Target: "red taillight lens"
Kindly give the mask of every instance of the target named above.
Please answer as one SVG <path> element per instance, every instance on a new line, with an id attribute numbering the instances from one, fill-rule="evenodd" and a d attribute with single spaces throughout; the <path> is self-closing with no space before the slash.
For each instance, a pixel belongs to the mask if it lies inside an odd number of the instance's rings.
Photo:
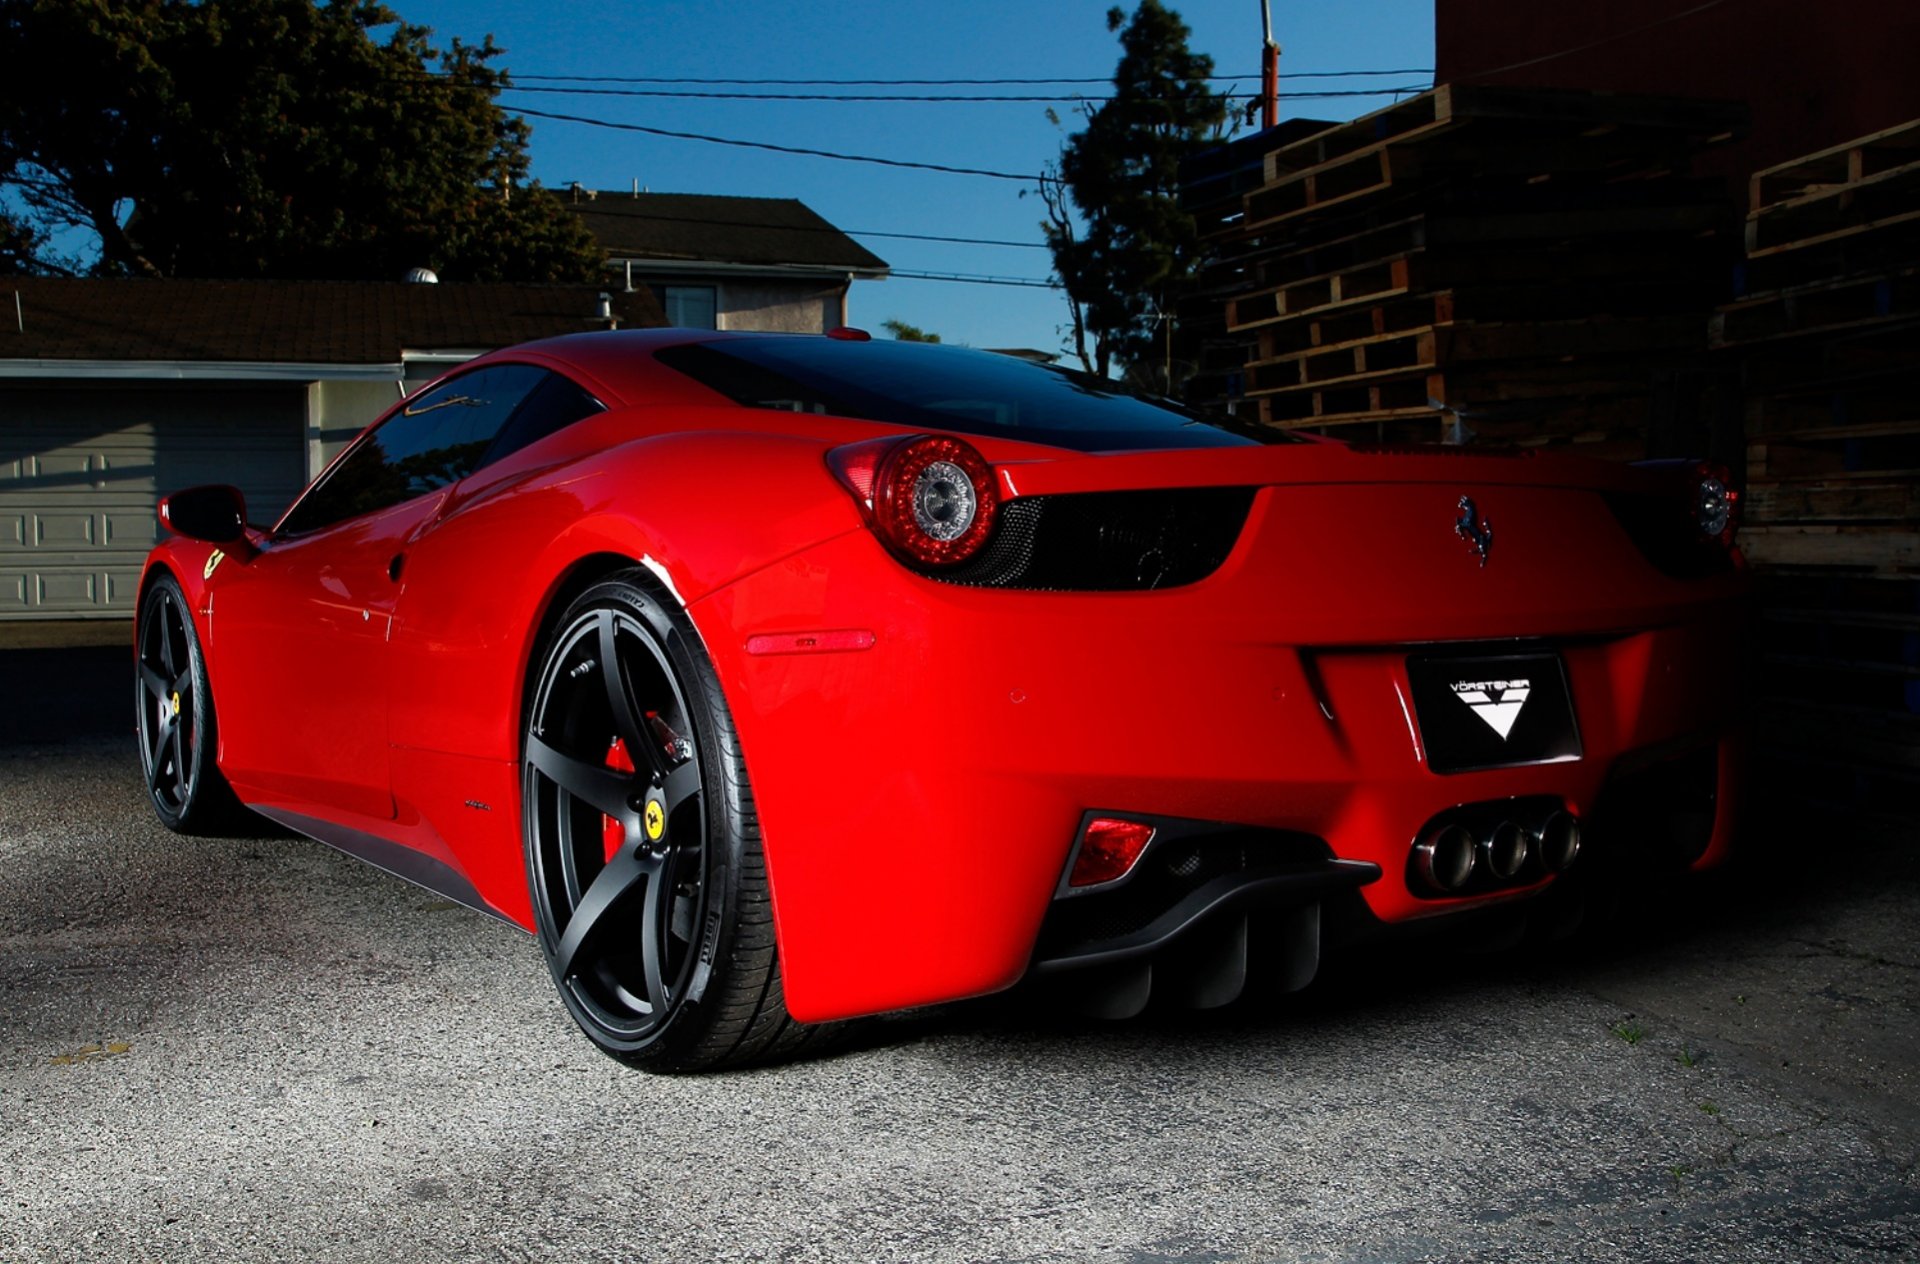
<path id="1" fill-rule="evenodd" d="M 1696 522 L 1702 534 L 1724 546 L 1731 547 L 1739 525 L 1741 493 L 1731 486 L 1731 473 L 1725 466 L 1703 462 L 1695 468 L 1698 476 L 1695 509 Z"/>
<path id="2" fill-rule="evenodd" d="M 1086 825 L 1068 882 L 1069 887 L 1077 888 L 1103 884 L 1124 877 L 1138 860 L 1155 833 L 1154 827 L 1143 822 L 1112 818 L 1095 818 Z"/>
<path id="3" fill-rule="evenodd" d="M 923 436 L 862 442 L 828 452 L 828 465 L 858 499 L 884 544 L 905 560 L 924 567 L 941 568 L 956 565 L 976 556 L 990 538 L 998 512 L 999 498 L 992 468 L 971 445 L 950 436 Z"/>

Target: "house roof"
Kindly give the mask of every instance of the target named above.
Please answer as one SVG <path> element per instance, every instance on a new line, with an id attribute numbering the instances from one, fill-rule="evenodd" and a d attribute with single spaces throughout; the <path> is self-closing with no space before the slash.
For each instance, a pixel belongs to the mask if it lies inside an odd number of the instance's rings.
<path id="1" fill-rule="evenodd" d="M 595 317 L 600 286 L 239 280 L 61 279 L 0 277 L 0 361 L 179 362 L 292 363 L 322 365 L 395 364 L 409 351 L 491 349 L 540 338 L 604 327 Z M 613 308 L 623 326 L 660 326 L 666 323 L 656 301 L 646 292 L 610 292 Z"/>
<path id="2" fill-rule="evenodd" d="M 877 277 L 886 275 L 889 264 L 857 243 L 797 199 L 606 191 L 577 193 L 569 204 L 613 259 L 692 261 L 767 267 L 772 270 L 830 271 Z"/>

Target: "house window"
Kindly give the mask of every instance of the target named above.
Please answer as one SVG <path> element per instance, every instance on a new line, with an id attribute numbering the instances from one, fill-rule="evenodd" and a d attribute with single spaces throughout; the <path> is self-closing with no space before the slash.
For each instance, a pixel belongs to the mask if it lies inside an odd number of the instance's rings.
<path id="1" fill-rule="evenodd" d="M 663 290 L 662 303 L 668 324 L 674 327 L 711 330 L 717 329 L 717 310 L 716 289 L 711 286 L 665 286 Z"/>

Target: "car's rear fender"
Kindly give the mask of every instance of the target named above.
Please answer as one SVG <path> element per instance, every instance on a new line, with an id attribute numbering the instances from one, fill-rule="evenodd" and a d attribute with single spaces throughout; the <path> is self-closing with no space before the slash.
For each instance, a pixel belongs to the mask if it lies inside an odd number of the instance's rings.
<path id="1" fill-rule="evenodd" d="M 525 893 L 518 842 L 517 777 L 528 675 L 537 669 L 542 638 L 566 601 L 593 578 L 622 567 L 643 566 L 668 598 L 684 604 L 828 539 L 861 528 L 857 510 L 817 456 L 828 445 L 817 439 L 735 433 L 670 435 L 633 441 L 585 460 L 545 469 L 481 498 L 467 500 L 416 539 L 405 559 L 392 645 L 390 712 L 396 798 L 435 823 L 476 889 L 493 905 L 524 923 Z M 742 509 L 716 513 L 719 499 Z"/>

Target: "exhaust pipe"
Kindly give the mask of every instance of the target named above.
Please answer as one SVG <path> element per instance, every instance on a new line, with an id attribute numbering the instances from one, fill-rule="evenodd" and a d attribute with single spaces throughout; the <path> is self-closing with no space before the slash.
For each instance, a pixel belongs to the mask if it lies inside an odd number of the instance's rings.
<path id="1" fill-rule="evenodd" d="M 1535 837 L 1538 854 L 1543 868 L 1550 873 L 1562 873 L 1572 865 L 1580 853 L 1582 842 L 1582 829 L 1577 819 L 1566 812 L 1554 812 L 1542 823 Z"/>
<path id="2" fill-rule="evenodd" d="M 1532 849 L 1533 840 L 1530 833 L 1512 820 L 1503 820 L 1494 826 L 1479 842 L 1479 859 L 1493 878 L 1503 882 L 1512 880 L 1519 875 L 1526 865 Z"/>
<path id="3" fill-rule="evenodd" d="M 1460 824 L 1438 824 L 1424 833 L 1415 844 L 1414 853 L 1416 872 L 1431 889 L 1444 894 L 1453 894 L 1465 888 L 1471 880 L 1477 860 L 1477 847 L 1472 833 Z"/>

